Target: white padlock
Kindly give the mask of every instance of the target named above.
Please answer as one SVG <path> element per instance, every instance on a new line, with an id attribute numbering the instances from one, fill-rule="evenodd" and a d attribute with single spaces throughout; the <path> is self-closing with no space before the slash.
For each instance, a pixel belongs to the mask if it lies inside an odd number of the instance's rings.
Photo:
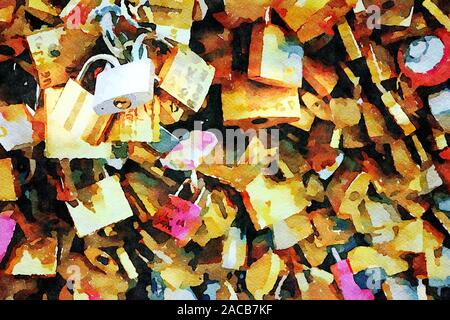
<path id="1" fill-rule="evenodd" d="M 144 46 L 142 57 L 139 53 L 142 47 L 142 43 L 146 35 L 142 34 L 136 41 L 132 51 L 133 61 L 123 65 L 114 65 L 113 68 L 106 69 L 98 74 L 95 89 L 94 101 L 93 103 L 95 112 L 100 115 L 119 113 L 149 103 L 153 100 L 154 93 L 155 67 L 151 59 L 147 58 L 146 50 Z"/>

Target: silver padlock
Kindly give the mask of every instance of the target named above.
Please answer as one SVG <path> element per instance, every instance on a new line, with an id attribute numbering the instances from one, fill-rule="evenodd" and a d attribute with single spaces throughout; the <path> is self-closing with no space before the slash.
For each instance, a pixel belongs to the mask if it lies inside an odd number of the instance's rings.
<path id="1" fill-rule="evenodd" d="M 154 92 L 155 67 L 151 59 L 147 58 L 147 52 L 142 43 L 146 35 L 142 34 L 136 41 L 132 51 L 133 61 L 123 65 L 113 65 L 113 68 L 106 69 L 98 74 L 95 89 L 94 102 L 93 104 L 95 112 L 100 115 L 119 113 L 149 103 L 153 100 Z M 142 57 L 138 52 L 144 47 Z"/>

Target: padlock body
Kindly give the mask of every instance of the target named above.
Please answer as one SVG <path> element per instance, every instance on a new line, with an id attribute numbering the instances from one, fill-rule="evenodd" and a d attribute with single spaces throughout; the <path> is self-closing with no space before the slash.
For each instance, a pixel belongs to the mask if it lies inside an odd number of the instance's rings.
<path id="1" fill-rule="evenodd" d="M 149 59 L 144 59 L 105 70 L 98 75 L 95 88 L 94 103 L 94 109 L 98 115 L 117 113 L 136 108 L 152 101 L 154 93 L 155 68 L 153 62 Z"/>
<path id="2" fill-rule="evenodd" d="M 201 208 L 196 204 L 176 196 L 169 196 L 169 201 L 165 206 L 161 207 L 155 215 L 153 222 L 154 227 L 172 236 L 178 240 L 183 241 L 187 239 L 195 233 L 201 225 L 202 221 L 200 216 Z"/>

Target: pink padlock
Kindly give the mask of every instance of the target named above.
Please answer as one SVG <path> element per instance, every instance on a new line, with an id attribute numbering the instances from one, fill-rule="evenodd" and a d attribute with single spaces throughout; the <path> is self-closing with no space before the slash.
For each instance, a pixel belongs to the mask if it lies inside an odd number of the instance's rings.
<path id="1" fill-rule="evenodd" d="M 16 225 L 16 221 L 10 217 L 12 215 L 13 211 L 9 211 L 1 213 L 0 214 L 0 264 L 6 254 L 8 247 L 13 237 L 14 232 Z"/>
<path id="2" fill-rule="evenodd" d="M 345 300 L 375 300 L 371 290 L 365 289 L 361 289 L 356 283 L 353 277 L 353 273 L 348 259 L 344 260 L 341 259 L 336 249 L 332 247 L 332 252 L 335 259 L 336 259 L 337 263 L 331 266 L 331 270 L 335 278 L 338 285 L 341 290 Z"/>
<path id="3" fill-rule="evenodd" d="M 169 201 L 156 212 L 153 221 L 153 226 L 157 229 L 162 231 L 174 237 L 180 245 L 186 244 L 199 228 L 202 224 L 201 213 L 202 209 L 198 204 L 207 188 L 202 188 L 199 195 L 194 203 L 190 201 L 183 199 L 179 196 L 185 185 L 185 181 L 181 186 L 175 195 L 169 195 Z"/>

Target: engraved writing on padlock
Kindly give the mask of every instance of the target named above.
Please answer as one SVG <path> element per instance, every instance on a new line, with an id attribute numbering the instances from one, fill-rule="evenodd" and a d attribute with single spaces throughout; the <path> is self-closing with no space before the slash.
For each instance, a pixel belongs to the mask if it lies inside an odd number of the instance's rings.
<path id="1" fill-rule="evenodd" d="M 154 90 L 155 68 L 153 62 L 146 58 L 105 70 L 98 75 L 95 88 L 94 102 L 93 103 L 95 112 L 100 115 L 117 113 L 132 109 L 150 102 L 153 100 Z"/>

